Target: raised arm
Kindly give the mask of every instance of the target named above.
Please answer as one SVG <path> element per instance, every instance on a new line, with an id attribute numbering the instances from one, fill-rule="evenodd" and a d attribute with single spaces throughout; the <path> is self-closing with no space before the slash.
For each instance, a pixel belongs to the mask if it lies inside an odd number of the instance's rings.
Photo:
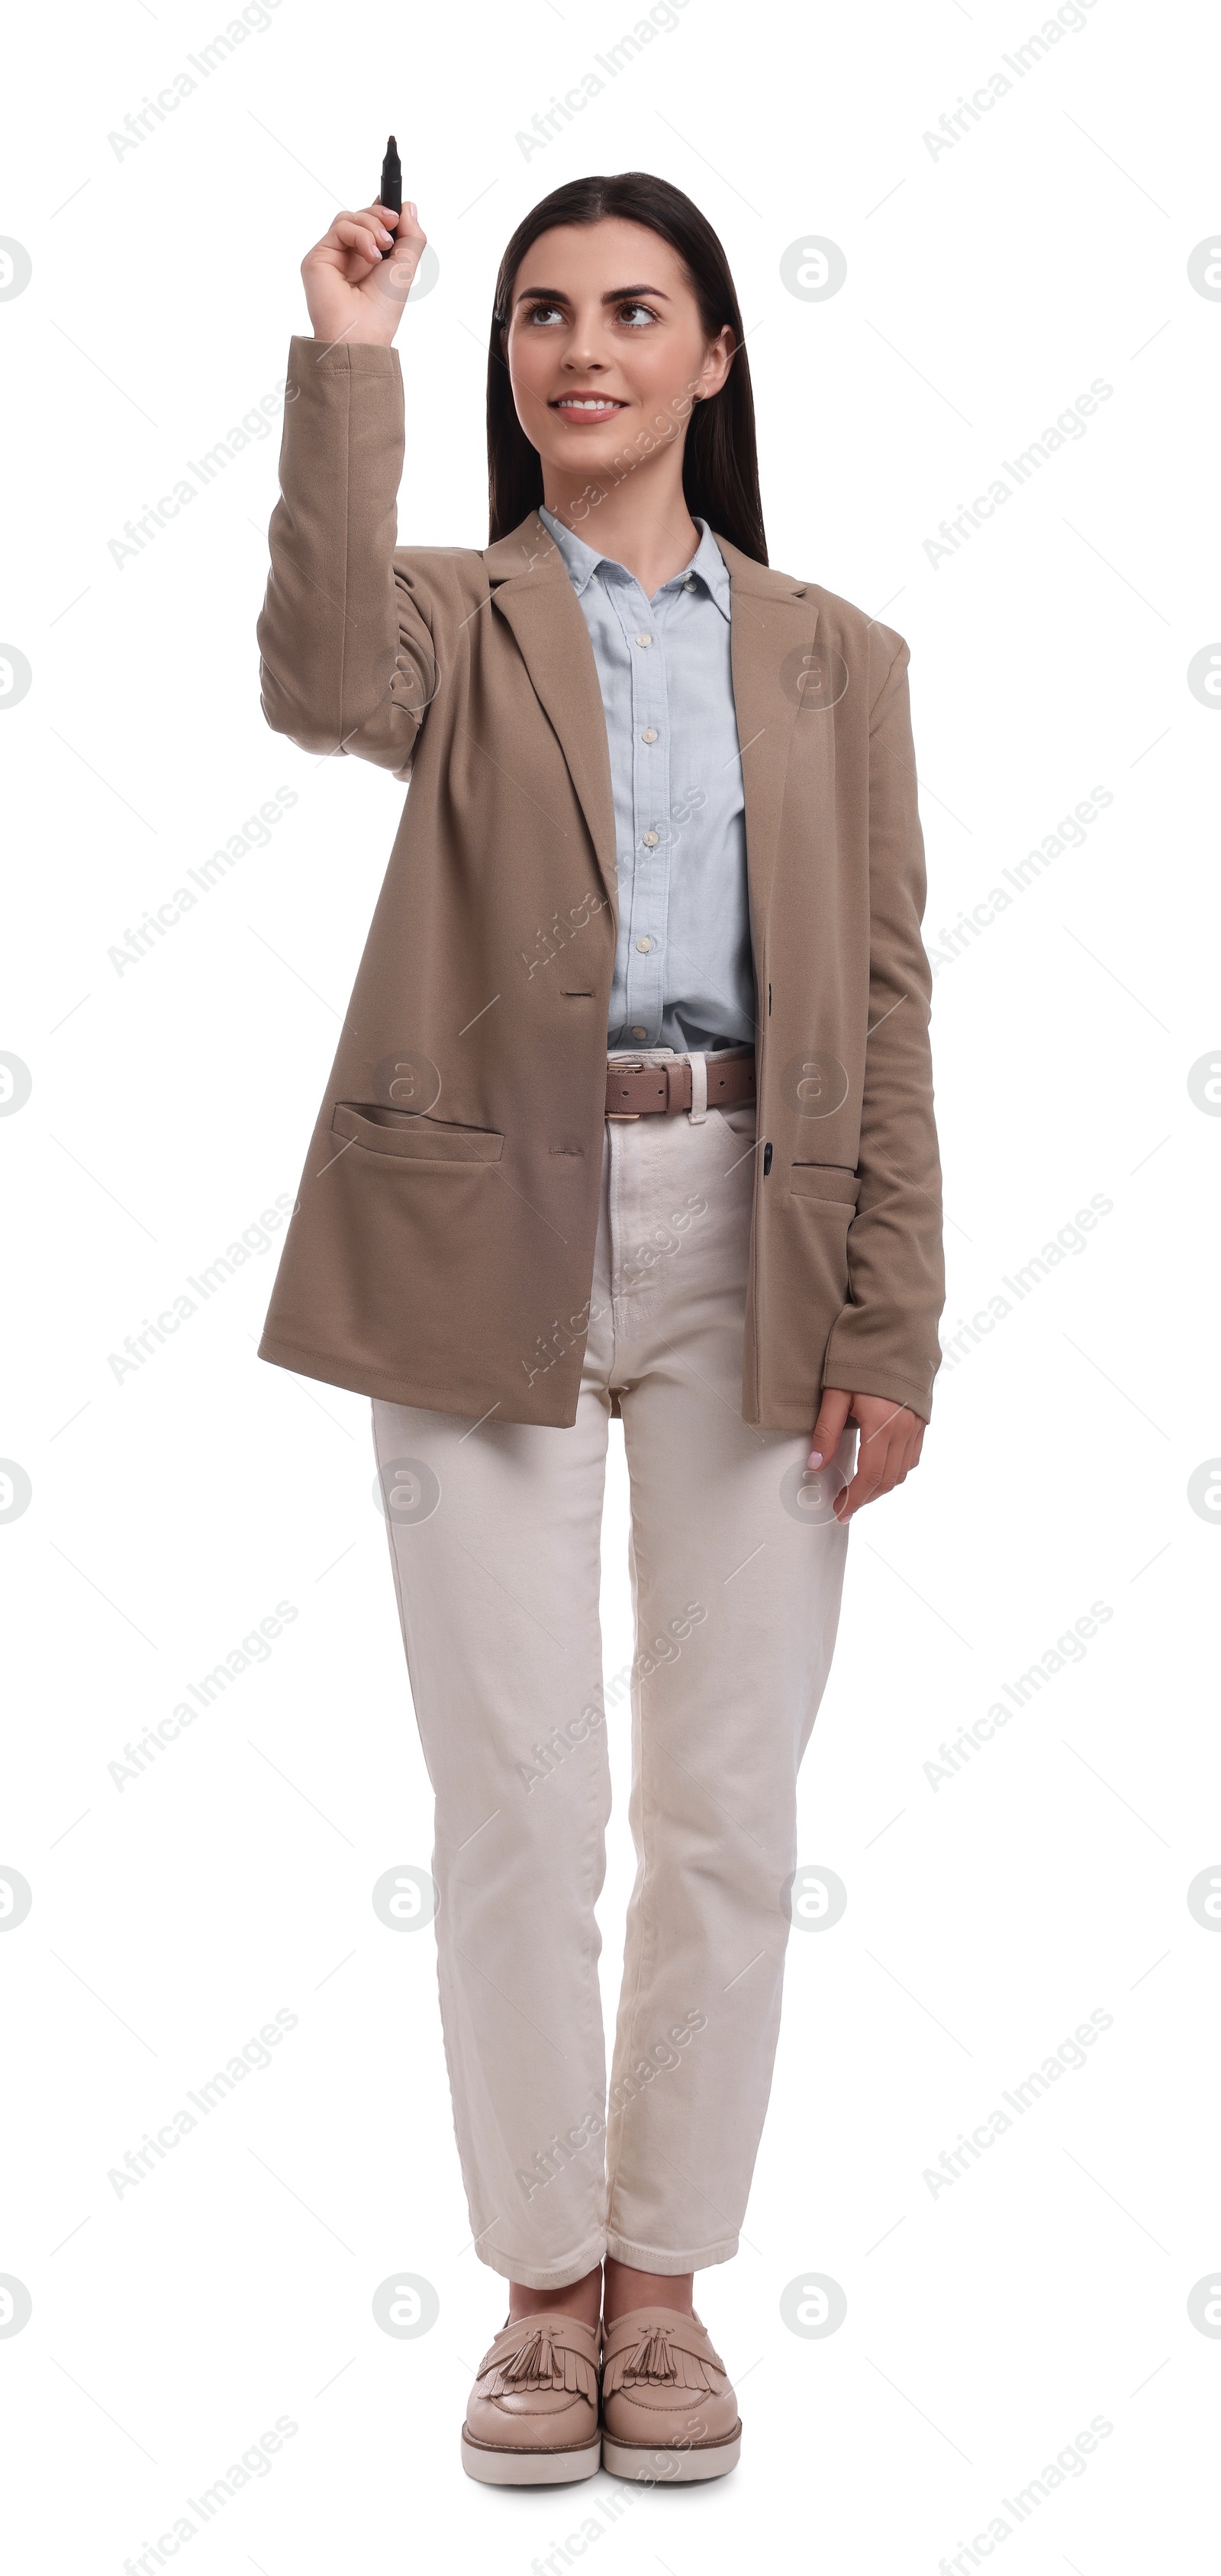
<path id="1" fill-rule="evenodd" d="M 409 567 L 395 557 L 397 493 L 405 448 L 402 374 L 393 341 L 426 237 L 408 207 L 398 219 L 377 207 L 339 216 L 301 265 L 314 336 L 292 338 L 280 464 L 281 495 L 270 524 L 271 571 L 258 627 L 263 710 L 270 725 L 310 752 L 359 754 L 406 778 L 437 677 L 426 603 L 415 592 Z"/>

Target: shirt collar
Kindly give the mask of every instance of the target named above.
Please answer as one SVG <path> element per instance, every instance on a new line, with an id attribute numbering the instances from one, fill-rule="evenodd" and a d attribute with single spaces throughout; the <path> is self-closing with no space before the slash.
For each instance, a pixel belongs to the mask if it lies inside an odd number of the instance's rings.
<path id="1" fill-rule="evenodd" d="M 538 514 L 557 545 L 575 592 L 581 596 L 596 571 L 604 564 L 626 579 L 633 578 L 616 558 L 599 552 L 542 506 Z M 694 574 L 730 623 L 730 572 L 705 519 L 695 519 L 701 540 L 689 563 L 662 588 L 668 591 Z"/>

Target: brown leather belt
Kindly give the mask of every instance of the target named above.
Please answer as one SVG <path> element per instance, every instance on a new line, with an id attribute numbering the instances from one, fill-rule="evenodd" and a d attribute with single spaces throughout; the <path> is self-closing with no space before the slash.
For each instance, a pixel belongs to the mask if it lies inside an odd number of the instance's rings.
<path id="1" fill-rule="evenodd" d="M 618 1065 L 607 1065 L 606 1117 L 631 1120 L 648 1113 L 676 1114 L 692 1107 L 692 1068 L 689 1061 L 680 1059 L 637 1069 Z M 727 1107 L 756 1098 L 756 1066 L 754 1056 L 738 1056 L 719 1066 L 715 1055 L 706 1058 L 708 1107 Z"/>

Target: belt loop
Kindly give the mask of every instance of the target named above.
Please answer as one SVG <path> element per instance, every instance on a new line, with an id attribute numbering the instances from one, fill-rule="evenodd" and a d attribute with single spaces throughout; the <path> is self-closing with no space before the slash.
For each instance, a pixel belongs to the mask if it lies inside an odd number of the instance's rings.
<path id="1" fill-rule="evenodd" d="M 707 1111 L 707 1063 L 704 1054 L 690 1055 L 692 1101 L 688 1119 L 691 1124 L 706 1123 Z"/>

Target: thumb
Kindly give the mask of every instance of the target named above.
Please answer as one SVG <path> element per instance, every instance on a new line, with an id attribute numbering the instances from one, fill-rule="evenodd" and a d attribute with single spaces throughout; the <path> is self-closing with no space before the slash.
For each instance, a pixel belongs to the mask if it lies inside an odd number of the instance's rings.
<path id="1" fill-rule="evenodd" d="M 837 1447 L 844 1430 L 852 1400 L 851 1392 L 835 1389 L 824 1389 L 816 1422 L 811 1437 L 810 1466 L 821 1466 Z"/>

